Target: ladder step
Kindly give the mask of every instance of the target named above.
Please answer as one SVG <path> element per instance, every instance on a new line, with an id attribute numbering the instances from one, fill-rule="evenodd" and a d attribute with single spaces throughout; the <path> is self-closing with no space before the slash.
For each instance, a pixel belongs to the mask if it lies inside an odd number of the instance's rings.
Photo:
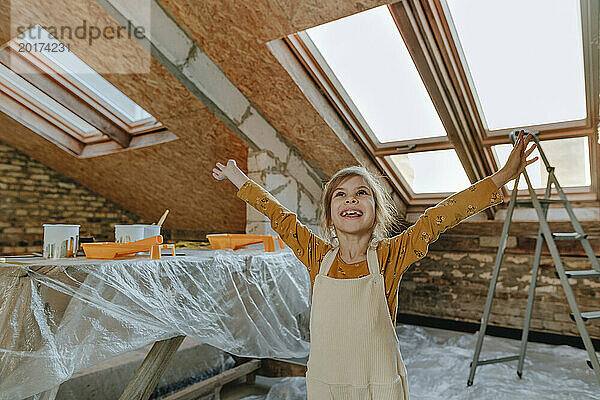
<path id="1" fill-rule="evenodd" d="M 533 202 L 530 198 L 528 199 L 522 199 L 516 200 L 515 205 L 515 206 L 520 207 L 533 208 Z M 549 199 L 539 198 L 536 200 L 538 200 L 540 204 L 554 204 L 565 203 L 560 199 Z"/>
<path id="2" fill-rule="evenodd" d="M 586 278 L 600 278 L 600 272 L 599 272 L 595 270 L 575 270 L 571 271 L 565 271 L 567 278 L 573 278 L 577 279 Z M 555 275 L 558 279 L 559 278 L 559 274 L 555 270 Z"/>
<path id="3" fill-rule="evenodd" d="M 552 237 L 557 240 L 579 240 L 587 238 L 587 234 L 582 234 L 578 232 L 569 232 L 567 233 L 552 233 Z"/>
<path id="4" fill-rule="evenodd" d="M 478 366 L 481 365 L 491 364 L 505 362 L 511 361 L 520 359 L 519 358 L 519 355 L 511 356 L 510 356 L 493 359 L 478 361 L 477 364 Z"/>
<path id="5" fill-rule="evenodd" d="M 591 321 L 600 320 L 600 311 L 595 311 L 591 312 L 587 312 L 581 313 L 581 316 L 584 322 Z M 570 316 L 573 321 L 575 321 L 574 314 L 572 313 L 571 312 Z"/>

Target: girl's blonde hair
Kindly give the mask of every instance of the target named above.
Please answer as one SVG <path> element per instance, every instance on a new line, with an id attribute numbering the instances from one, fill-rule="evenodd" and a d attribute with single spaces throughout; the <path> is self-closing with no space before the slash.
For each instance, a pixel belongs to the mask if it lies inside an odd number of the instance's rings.
<path id="1" fill-rule="evenodd" d="M 372 173 L 362 166 L 353 166 L 342 169 L 334 174 L 329 181 L 325 184 L 321 199 L 321 208 L 320 223 L 323 238 L 332 245 L 336 237 L 332 231 L 331 224 L 331 202 L 334 191 L 344 179 L 354 176 L 358 176 L 362 178 L 370 189 L 375 201 L 375 219 L 370 244 L 374 245 L 381 240 L 389 236 L 393 227 L 396 215 L 396 209 L 389 194 L 385 191 L 381 176 Z"/>

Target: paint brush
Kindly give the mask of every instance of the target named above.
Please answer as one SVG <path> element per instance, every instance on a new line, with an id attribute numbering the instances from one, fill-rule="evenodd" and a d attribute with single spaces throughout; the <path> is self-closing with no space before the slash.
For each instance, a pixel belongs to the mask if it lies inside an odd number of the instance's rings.
<path id="1" fill-rule="evenodd" d="M 159 220 L 157 224 L 158 226 L 162 226 L 163 223 L 167 216 L 169 212 L 168 208 L 164 213 Z"/>

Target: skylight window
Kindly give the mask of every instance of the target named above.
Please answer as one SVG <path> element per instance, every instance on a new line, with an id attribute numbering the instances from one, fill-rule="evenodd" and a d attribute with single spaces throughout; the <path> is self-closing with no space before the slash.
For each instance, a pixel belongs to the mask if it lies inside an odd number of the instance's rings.
<path id="1" fill-rule="evenodd" d="M 555 174 L 561 187 L 567 187 L 588 186 L 591 184 L 590 169 L 589 146 L 587 137 L 572 138 L 541 141 L 541 146 L 551 166 L 555 167 Z M 538 161 L 526 167 L 527 172 L 534 189 L 546 188 L 548 174 L 536 148 L 532 153 L 529 158 L 538 157 Z M 513 148 L 512 144 L 503 144 L 492 147 L 501 165 L 505 164 Z M 525 176 L 520 176 L 518 190 L 527 190 L 527 184 Z M 506 186 L 509 190 L 513 190 L 515 180 L 511 180 Z"/>
<path id="2" fill-rule="evenodd" d="M 471 184 L 454 149 L 442 150 L 414 153 L 394 155 L 388 157 L 391 162 L 414 193 L 444 193 L 449 192 L 453 193 L 464 189 L 471 185 Z"/>
<path id="3" fill-rule="evenodd" d="M 64 46 L 41 27 L 36 26 L 34 35 L 29 31 L 12 40 L 0 49 L 0 109 L 7 114 L 41 136 L 79 158 L 94 157 L 120 151 L 164 143 L 178 138 L 150 114 L 126 96 L 75 55 L 70 47 Z M 47 49 L 64 49 L 59 51 Z"/>
<path id="4" fill-rule="evenodd" d="M 488 129 L 492 130 L 566 121 L 586 119 L 585 87 L 581 19 L 578 0 L 549 1 L 545 0 L 508 0 L 500 2 L 493 0 L 447 0 L 453 22 L 481 105 Z"/>
<path id="5" fill-rule="evenodd" d="M 308 35 L 375 135 L 380 143 L 412 139 L 445 136 L 446 134 L 438 115 L 387 6 L 382 6 L 316 27 L 307 30 Z"/>
<path id="6" fill-rule="evenodd" d="M 589 5 L 587 0 L 544 1 L 441 0 L 423 3 L 416 8 L 404 2 L 378 7 L 284 37 L 285 48 L 276 39 L 268 46 L 326 120 L 332 107 L 356 139 L 398 187 L 407 204 L 422 204 L 427 200 L 458 191 L 471 185 L 464 168 L 481 176 L 505 162 L 513 145 L 494 146 L 493 143 L 506 143 L 508 130 L 520 128 L 539 132 L 545 138 L 560 139 L 577 163 L 563 168 L 563 186 L 576 187 L 567 192 L 586 195 L 578 198 L 594 198 L 594 193 L 588 193 L 596 172 L 590 169 L 588 141 L 594 136 L 590 131 L 597 123 L 597 55 L 595 51 L 598 9 Z M 545 184 L 546 170 L 531 174 L 538 188 Z M 315 83 L 330 104 L 324 105 L 313 96 Z M 312 80 L 296 79 L 298 68 L 304 68 Z M 491 149 L 500 161 L 495 164 L 486 156 Z M 300 63 L 295 65 L 288 55 L 290 50 Z M 333 130 L 340 130 L 338 120 L 329 124 Z M 568 162 L 557 155 L 557 165 Z M 454 127 L 448 136 L 443 127 Z M 577 143 L 567 142 L 578 135 Z"/>
<path id="7" fill-rule="evenodd" d="M 71 51 L 48 51 L 47 48 L 56 48 L 62 44 L 41 27 L 34 27 L 36 35 L 25 32 L 17 38 L 32 45 L 38 45 L 35 56 L 46 64 L 61 72 L 62 75 L 75 81 L 79 86 L 83 86 L 92 97 L 130 126 L 135 127 L 143 124 L 152 123 L 156 121 L 150 114 L 126 96 L 80 59 Z"/>

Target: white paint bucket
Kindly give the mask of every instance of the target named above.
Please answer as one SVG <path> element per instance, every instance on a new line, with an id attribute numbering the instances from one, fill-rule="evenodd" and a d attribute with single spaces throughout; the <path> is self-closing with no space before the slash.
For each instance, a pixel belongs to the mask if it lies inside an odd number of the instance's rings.
<path id="1" fill-rule="evenodd" d="M 139 224 L 134 224 L 130 225 L 115 225 L 115 241 L 118 243 L 122 243 L 131 242 L 144 239 L 150 237 L 160 235 L 161 227 L 157 225 Z"/>
<path id="2" fill-rule="evenodd" d="M 79 231 L 80 225 L 52 224 L 44 224 L 43 245 L 43 258 L 52 258 L 75 257 L 79 246 Z"/>
<path id="3" fill-rule="evenodd" d="M 123 243 L 132 242 L 144 239 L 144 225 L 115 225 L 115 242 L 119 243 Z"/>
<path id="4" fill-rule="evenodd" d="M 144 238 L 147 238 L 160 235 L 161 233 L 161 226 L 155 224 L 153 225 L 144 225 Z"/>
<path id="5" fill-rule="evenodd" d="M 118 243 L 123 243 L 132 242 L 154 236 L 160 235 L 160 226 L 156 225 L 140 224 L 133 224 L 131 225 L 115 225 L 115 241 Z M 143 255 L 147 253 L 142 252 L 138 252 L 137 255 Z"/>

